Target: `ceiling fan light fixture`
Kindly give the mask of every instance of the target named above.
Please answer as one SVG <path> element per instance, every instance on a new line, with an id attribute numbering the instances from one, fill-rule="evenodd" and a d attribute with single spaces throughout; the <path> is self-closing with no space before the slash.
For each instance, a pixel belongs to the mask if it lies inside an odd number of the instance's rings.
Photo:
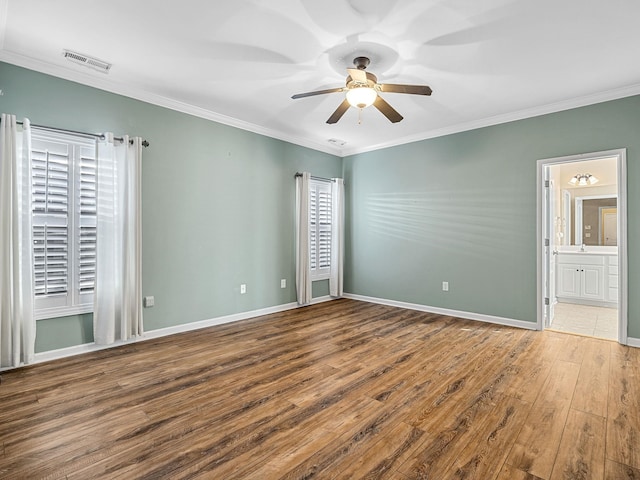
<path id="1" fill-rule="evenodd" d="M 362 109 L 367 107 L 373 104 L 377 97 L 377 93 L 374 89 L 367 86 L 361 86 L 357 87 L 353 87 L 348 90 L 346 94 L 346 98 L 350 105 L 354 107 Z"/>

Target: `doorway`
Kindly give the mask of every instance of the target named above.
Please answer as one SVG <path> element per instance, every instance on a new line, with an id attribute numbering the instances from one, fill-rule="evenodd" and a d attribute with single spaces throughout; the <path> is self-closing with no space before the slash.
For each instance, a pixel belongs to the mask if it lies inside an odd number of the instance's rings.
<path id="1" fill-rule="evenodd" d="M 626 149 L 608 151 L 539 160 L 537 165 L 538 175 L 537 203 L 538 319 L 538 329 L 553 328 L 559 330 L 604 338 L 614 339 L 623 344 L 627 344 L 627 286 Z M 596 170 L 602 178 L 600 185 L 596 174 L 588 170 Z"/>

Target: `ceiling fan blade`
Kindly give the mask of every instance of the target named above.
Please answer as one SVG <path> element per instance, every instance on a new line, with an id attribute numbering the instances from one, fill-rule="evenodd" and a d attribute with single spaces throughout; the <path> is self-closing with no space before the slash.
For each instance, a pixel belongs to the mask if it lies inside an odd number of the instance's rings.
<path id="1" fill-rule="evenodd" d="M 348 109 L 350 106 L 349 102 L 345 99 L 338 107 L 325 123 L 332 124 L 336 124 Z"/>
<path id="2" fill-rule="evenodd" d="M 346 87 L 340 87 L 336 88 L 330 89 L 308 92 L 294 95 L 290 98 L 295 99 L 313 96 L 331 93 L 340 92 L 344 91 Z"/>
<path id="3" fill-rule="evenodd" d="M 393 123 L 400 122 L 403 118 L 393 107 L 378 95 L 375 100 L 373 104 L 378 110 L 382 113 Z"/>
<path id="4" fill-rule="evenodd" d="M 431 87 L 424 85 L 415 85 L 393 84 L 378 84 L 382 92 L 401 93 L 407 94 L 426 95 L 431 95 L 432 91 Z"/>
<path id="5" fill-rule="evenodd" d="M 348 68 L 347 70 L 352 79 L 353 80 L 358 83 L 361 83 L 366 84 L 367 82 L 367 76 L 364 70 L 361 70 L 352 68 Z"/>

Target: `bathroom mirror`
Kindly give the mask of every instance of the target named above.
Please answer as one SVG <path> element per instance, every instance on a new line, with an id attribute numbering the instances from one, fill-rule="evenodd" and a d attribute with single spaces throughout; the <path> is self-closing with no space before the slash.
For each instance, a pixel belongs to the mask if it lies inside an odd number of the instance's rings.
<path id="1" fill-rule="evenodd" d="M 575 197 L 575 206 L 574 211 L 575 215 L 574 240 L 573 245 L 602 246 L 617 246 L 617 195 L 594 195 L 588 196 Z"/>

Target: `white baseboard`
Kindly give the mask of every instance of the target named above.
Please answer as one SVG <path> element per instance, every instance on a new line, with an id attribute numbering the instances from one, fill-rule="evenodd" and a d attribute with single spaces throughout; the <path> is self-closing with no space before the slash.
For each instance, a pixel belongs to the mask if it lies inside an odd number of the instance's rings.
<path id="1" fill-rule="evenodd" d="M 141 336 L 125 341 L 119 341 L 113 344 L 107 345 L 98 345 L 94 343 L 83 344 L 34 354 L 36 358 L 32 364 L 36 364 L 77 355 L 106 349 L 176 334 L 233 322 L 294 309 L 299 307 L 298 303 L 293 302 L 285 304 L 210 319 L 184 324 L 153 330 L 146 332 Z M 329 296 L 313 298 L 311 304 L 316 304 L 326 302 L 333 299 Z M 9 370 L 16 367 L 10 367 L 2 370 Z"/>
<path id="2" fill-rule="evenodd" d="M 627 345 L 633 347 L 640 348 L 640 338 L 627 337 Z"/>
<path id="3" fill-rule="evenodd" d="M 140 340 L 152 339 L 209 327 L 229 323 L 248 319 L 261 316 L 293 309 L 299 307 L 296 302 L 245 312 L 184 324 L 153 330 L 146 332 Z"/>
<path id="4" fill-rule="evenodd" d="M 54 350 L 37 353 L 36 352 L 34 362 L 29 365 L 31 365 L 82 354 L 106 349 L 137 342 L 145 339 L 146 338 L 142 337 L 131 339 L 128 341 L 119 341 L 109 345 L 98 345 L 94 343 L 90 343 L 72 346 Z"/>
<path id="5" fill-rule="evenodd" d="M 313 298 L 310 304 L 311 305 L 313 305 L 329 301 L 333 300 L 334 298 L 329 295 L 328 295 L 320 297 L 314 298 Z"/>
<path id="6" fill-rule="evenodd" d="M 125 342 L 121 341 L 110 345 L 97 345 L 93 343 L 84 344 L 35 354 L 35 360 L 33 364 L 55 360 L 72 356 L 106 349 L 147 340 L 233 322 L 294 309 L 299 307 L 297 303 L 289 303 L 246 312 L 245 312 L 149 331 L 138 337 Z M 520 320 L 441 308 L 373 297 L 345 293 L 342 297 L 357 300 L 438 314 L 446 315 L 484 322 L 535 330 L 537 325 L 533 322 L 527 322 Z M 626 344 L 640 349 L 640 338 L 629 337 Z M 310 304 L 316 304 L 331 301 L 333 297 L 327 296 L 314 298 Z M 0 369 L 0 371 L 12 370 L 14 367 Z"/>
<path id="7" fill-rule="evenodd" d="M 398 301 L 365 296 L 345 293 L 343 297 L 357 300 L 403 308 L 420 311 L 445 315 L 484 322 L 533 330 L 537 330 L 537 323 L 482 314 L 447 309 L 419 304 L 410 303 Z"/>

